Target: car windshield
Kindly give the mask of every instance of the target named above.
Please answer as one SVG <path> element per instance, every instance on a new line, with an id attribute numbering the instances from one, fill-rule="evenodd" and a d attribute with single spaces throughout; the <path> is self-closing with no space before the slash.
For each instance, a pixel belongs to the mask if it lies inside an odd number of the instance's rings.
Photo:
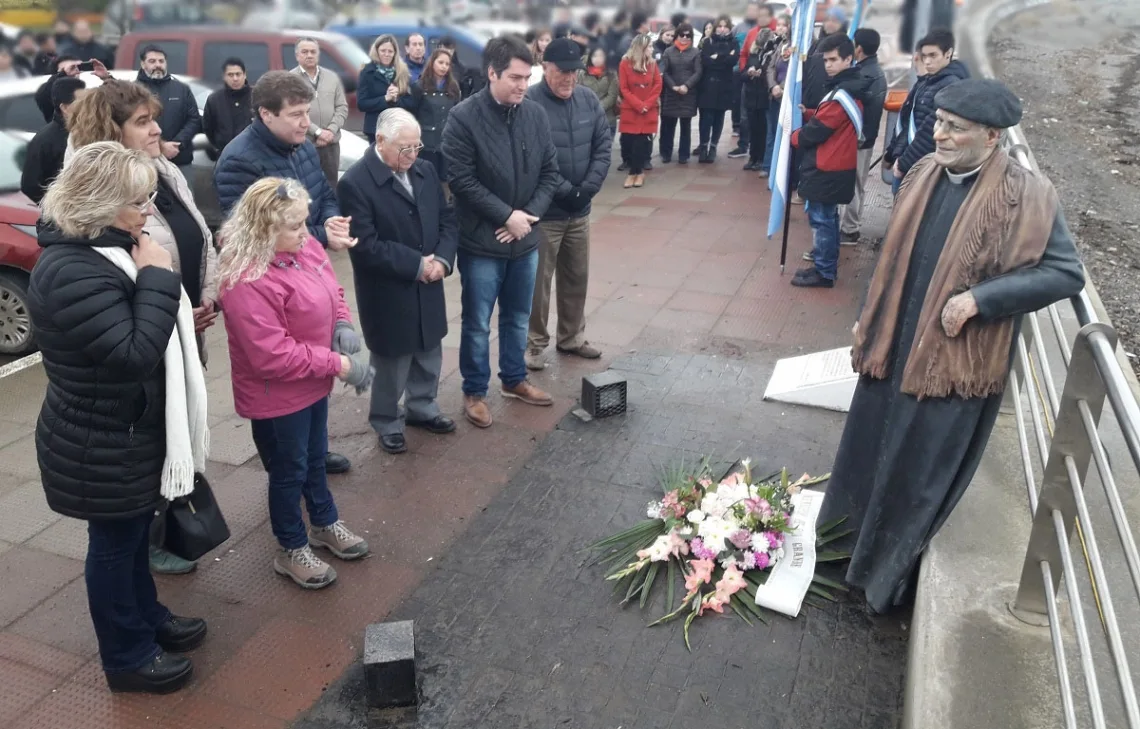
<path id="1" fill-rule="evenodd" d="M 20 190 L 21 178 L 26 152 L 26 142 L 19 137 L 8 132 L 0 132 L 0 192 L 6 193 Z"/>
<path id="2" fill-rule="evenodd" d="M 335 38 L 332 42 L 348 63 L 358 71 L 368 64 L 371 60 L 366 51 L 362 49 L 360 45 L 348 38 Z"/>

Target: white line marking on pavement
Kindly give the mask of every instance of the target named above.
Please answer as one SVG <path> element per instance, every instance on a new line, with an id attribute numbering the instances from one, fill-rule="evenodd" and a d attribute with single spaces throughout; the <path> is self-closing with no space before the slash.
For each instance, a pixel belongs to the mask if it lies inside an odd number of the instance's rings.
<path id="1" fill-rule="evenodd" d="M 42 359 L 41 353 L 37 352 L 5 365 L 0 366 L 0 379 L 12 375 L 41 363 Z"/>

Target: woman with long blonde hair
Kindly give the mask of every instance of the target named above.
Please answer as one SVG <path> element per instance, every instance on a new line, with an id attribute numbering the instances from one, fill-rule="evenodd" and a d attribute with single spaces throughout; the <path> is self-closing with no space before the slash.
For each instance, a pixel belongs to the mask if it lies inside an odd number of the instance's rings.
<path id="1" fill-rule="evenodd" d="M 182 688 L 192 675 L 191 662 L 180 654 L 200 644 L 208 631 L 204 620 L 174 616 L 158 600 L 155 582 L 147 568 L 149 533 L 157 505 L 193 492 L 196 474 L 205 470 L 208 445 L 205 380 L 195 350 L 191 306 L 168 252 L 143 231 L 153 210 L 158 173 L 147 154 L 107 140 L 82 146 L 43 197 L 38 239 L 43 251 L 29 279 L 29 306 L 48 384 L 34 437 L 47 505 L 55 512 L 87 522 L 86 593 L 106 682 L 113 691 L 168 693 Z"/>
<path id="2" fill-rule="evenodd" d="M 369 51 L 370 62 L 363 67 L 359 76 L 357 94 L 357 105 L 359 110 L 366 113 L 362 131 L 370 142 L 374 141 L 376 125 L 380 113 L 396 105 L 399 99 L 409 94 L 412 86 L 410 71 L 400 54 L 397 38 L 389 33 L 376 38 Z"/>
<path id="3" fill-rule="evenodd" d="M 356 387 L 358 394 L 369 388 L 374 374 L 365 352 L 356 359 L 347 355 L 359 352 L 362 344 L 354 331 L 345 298 L 324 248 L 308 233 L 309 195 L 299 182 L 269 176 L 249 186 L 221 231 L 225 241 L 219 261 L 220 297 L 226 312 L 235 412 L 252 421 L 252 436 L 269 478 L 268 498 L 271 527 L 281 549 L 273 562 L 273 569 L 305 589 L 323 589 L 337 578 L 333 568 L 314 555 L 311 547 L 325 548 L 342 560 L 356 560 L 369 554 L 368 544 L 349 530 L 340 519 L 326 479 L 328 397 L 336 378 Z M 307 531 L 299 503 L 304 499 L 311 526 Z"/>
<path id="4" fill-rule="evenodd" d="M 634 38 L 619 67 L 619 83 L 621 100 L 620 125 L 622 154 L 628 165 L 629 174 L 624 184 L 625 188 L 640 187 L 644 184 L 646 167 L 652 154 L 652 139 L 658 128 L 660 98 L 663 84 L 661 74 L 654 59 L 650 37 L 645 33 Z"/>

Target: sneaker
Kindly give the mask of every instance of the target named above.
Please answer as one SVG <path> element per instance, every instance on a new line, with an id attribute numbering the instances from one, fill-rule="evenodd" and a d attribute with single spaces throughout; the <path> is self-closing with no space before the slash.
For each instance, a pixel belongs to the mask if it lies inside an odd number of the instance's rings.
<path id="1" fill-rule="evenodd" d="M 464 414 L 468 421 L 477 427 L 482 428 L 489 428 L 492 424 L 492 417 L 488 406 L 484 397 L 478 396 L 464 395 Z"/>
<path id="2" fill-rule="evenodd" d="M 531 371 L 540 371 L 545 369 L 547 365 L 544 359 L 542 350 L 528 350 L 524 357 L 526 368 Z"/>
<path id="3" fill-rule="evenodd" d="M 801 275 L 799 271 L 791 282 L 791 286 L 802 287 L 834 288 L 834 281 L 824 277 L 816 270 L 813 268 L 807 270 Z"/>
<path id="4" fill-rule="evenodd" d="M 800 206 L 804 205 L 804 200 L 802 199 L 797 191 L 793 193 L 791 200 L 793 205 Z"/>
<path id="5" fill-rule="evenodd" d="M 602 354 L 600 350 L 592 346 L 587 342 L 584 343 L 578 347 L 574 349 L 558 347 L 557 351 L 562 354 L 571 355 L 587 359 L 596 359 L 600 358 Z"/>
<path id="6" fill-rule="evenodd" d="M 860 232 L 855 232 L 853 233 L 841 233 L 840 242 L 840 246 L 853 246 L 857 245 L 860 239 Z"/>
<path id="7" fill-rule="evenodd" d="M 742 171 L 755 171 L 759 169 L 759 163 L 753 162 L 750 161 L 743 166 Z"/>
<path id="8" fill-rule="evenodd" d="M 814 257 L 812 251 L 808 251 L 803 253 L 801 257 L 803 261 L 814 262 Z"/>
<path id="9" fill-rule="evenodd" d="M 309 527 L 309 540 L 310 546 L 327 549 L 340 559 L 350 561 L 362 558 L 369 554 L 369 546 L 365 540 L 351 532 L 342 521 L 338 521 L 327 527 Z"/>
<path id="10" fill-rule="evenodd" d="M 525 380 L 510 388 L 503 386 L 502 391 L 503 396 L 508 398 L 517 399 L 527 404 L 538 406 L 551 406 L 553 401 L 551 395 L 532 385 Z"/>
<path id="11" fill-rule="evenodd" d="M 278 574 L 292 579 L 296 584 L 305 589 L 314 590 L 326 587 L 334 582 L 337 576 L 334 569 L 314 555 L 310 546 L 306 545 L 300 548 L 292 550 L 280 550 L 273 563 L 274 571 Z"/>
<path id="12" fill-rule="evenodd" d="M 740 146 L 738 146 L 728 153 L 727 157 L 732 159 L 741 158 L 748 156 L 749 152 L 748 148 Z"/>
<path id="13" fill-rule="evenodd" d="M 769 169 L 765 166 L 761 166 L 759 173 L 759 177 L 762 179 L 767 179 L 770 175 Z"/>
<path id="14" fill-rule="evenodd" d="M 186 560 L 165 550 L 151 546 L 149 550 L 149 565 L 152 573 L 164 575 L 181 575 L 190 573 L 196 569 L 196 562 Z"/>

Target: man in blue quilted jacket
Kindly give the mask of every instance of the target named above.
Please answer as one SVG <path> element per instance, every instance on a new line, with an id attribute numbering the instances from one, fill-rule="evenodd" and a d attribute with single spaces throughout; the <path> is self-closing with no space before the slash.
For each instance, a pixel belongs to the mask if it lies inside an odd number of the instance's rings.
<path id="1" fill-rule="evenodd" d="M 249 187 L 260 178 L 272 176 L 295 179 L 306 187 L 311 199 L 308 226 L 310 233 L 330 250 L 345 250 L 354 244 L 349 232 L 349 219 L 341 216 L 337 198 L 322 169 L 317 149 L 307 136 L 310 125 L 309 110 L 314 94 L 312 85 L 299 75 L 285 71 L 270 71 L 262 76 L 252 90 L 251 107 L 257 112 L 254 121 L 225 147 L 215 167 L 214 183 L 222 212 L 227 215 Z M 349 335 L 338 330 L 333 346 L 345 354 L 355 354 L 361 347 L 360 338 L 353 332 Z M 350 461 L 342 455 L 329 451 L 326 458 L 326 469 L 329 474 L 346 473 L 351 467 Z"/>

